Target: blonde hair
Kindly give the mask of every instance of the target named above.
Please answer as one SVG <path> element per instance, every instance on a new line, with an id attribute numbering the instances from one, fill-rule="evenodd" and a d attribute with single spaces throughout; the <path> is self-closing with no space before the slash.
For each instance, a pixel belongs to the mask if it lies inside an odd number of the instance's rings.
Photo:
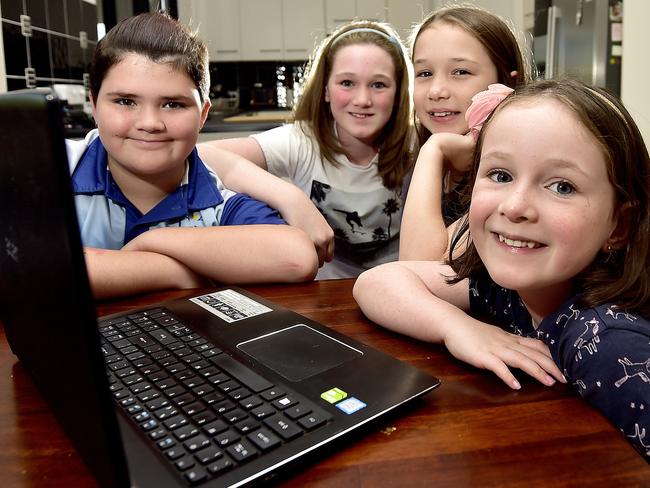
<path id="1" fill-rule="evenodd" d="M 355 21 L 342 26 L 321 42 L 308 64 L 304 91 L 293 113 L 292 120 L 304 124 L 298 124 L 302 129 L 309 128 L 317 144 L 324 159 L 337 167 L 336 154 L 346 154 L 336 135 L 334 122 L 329 105 L 325 100 L 325 91 L 336 53 L 345 46 L 364 44 L 376 45 L 388 53 L 394 62 L 397 87 L 393 111 L 390 118 L 376 139 L 382 142 L 379 152 L 378 173 L 387 189 L 401 187 L 406 174 L 410 171 L 413 159 L 412 149 L 413 143 L 411 88 L 412 70 L 406 49 L 393 28 L 384 23 L 371 21 Z"/>

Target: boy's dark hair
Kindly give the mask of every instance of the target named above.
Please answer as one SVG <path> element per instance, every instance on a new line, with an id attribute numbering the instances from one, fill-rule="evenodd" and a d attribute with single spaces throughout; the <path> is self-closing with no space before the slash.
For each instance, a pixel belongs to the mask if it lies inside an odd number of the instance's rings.
<path id="1" fill-rule="evenodd" d="M 111 67 L 118 63 L 128 54 L 137 54 L 145 56 L 156 62 L 167 63 L 180 72 L 187 74 L 198 89 L 202 103 L 209 99 L 209 63 L 207 47 L 188 27 L 162 12 L 153 12 L 142 14 L 122 20 L 114 27 L 98 42 L 92 58 L 90 72 L 90 89 L 93 100 L 97 99 L 103 80 Z"/>
<path id="2" fill-rule="evenodd" d="M 574 278 L 575 291 L 580 294 L 581 306 L 592 307 L 611 302 L 624 309 L 637 312 L 645 316 L 650 315 L 650 159 L 640 131 L 632 118 L 618 98 L 599 88 L 594 88 L 576 80 L 538 80 L 518 89 L 501 103 L 485 123 L 477 141 L 471 175 L 471 187 L 475 181 L 480 159 L 484 134 L 489 131 L 490 123 L 505 107 L 522 101 L 528 101 L 545 97 L 558 101 L 568 108 L 599 143 L 606 162 L 610 182 L 614 190 L 614 216 L 620 219 L 627 219 L 627 233 L 621 243 L 610 252 L 601 250 L 588 268 Z M 457 274 L 450 282 L 457 282 L 468 277 L 486 277 L 488 273 L 471 241 L 467 214 L 453 237 L 449 257 L 449 263 Z M 467 244 L 467 251 L 453 259 L 454 248 L 461 242 Z"/>
<path id="3" fill-rule="evenodd" d="M 532 79 L 532 64 L 529 59 L 522 54 L 522 48 L 515 35 L 513 30 L 504 19 L 479 7 L 467 6 L 448 6 L 434 11 L 419 24 L 412 33 L 410 41 L 411 59 L 414 54 L 415 45 L 420 34 L 434 23 L 445 23 L 462 28 L 481 43 L 486 50 L 497 71 L 497 82 L 513 88 L 528 82 Z M 431 134 L 417 119 L 415 124 L 418 136 L 419 146 L 423 145 Z M 517 75 L 512 78 L 511 71 L 517 71 Z"/>

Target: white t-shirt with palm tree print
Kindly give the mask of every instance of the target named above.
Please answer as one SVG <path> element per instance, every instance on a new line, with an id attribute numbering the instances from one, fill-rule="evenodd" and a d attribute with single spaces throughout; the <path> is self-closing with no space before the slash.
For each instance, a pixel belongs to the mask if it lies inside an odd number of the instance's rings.
<path id="1" fill-rule="evenodd" d="M 335 231 L 335 257 L 331 263 L 326 263 L 319 271 L 317 279 L 357 277 L 363 271 L 381 263 L 398 260 L 399 229 L 402 215 L 404 193 L 403 189 L 389 189 L 384 186 L 377 172 L 377 155 L 367 166 L 354 165 L 343 155 L 337 156 L 338 168 L 323 159 L 314 139 L 305 134 L 295 122 L 253 136 L 259 144 L 264 154 L 269 172 L 292 182 L 308 195 Z"/>

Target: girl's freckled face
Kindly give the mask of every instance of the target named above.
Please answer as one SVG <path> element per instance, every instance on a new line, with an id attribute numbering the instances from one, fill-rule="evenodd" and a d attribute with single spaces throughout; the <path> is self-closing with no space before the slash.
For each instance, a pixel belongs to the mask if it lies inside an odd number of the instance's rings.
<path id="1" fill-rule="evenodd" d="M 606 160 L 596 139 L 566 106 L 555 100 L 547 98 L 541 100 L 513 102 L 497 113 L 487 129 L 483 143 L 479 168 L 472 195 L 470 211 L 470 231 L 477 250 L 492 278 L 501 286 L 522 292 L 565 289 L 568 296 L 571 288 L 571 280 L 590 265 L 615 228 L 614 207 L 614 190 L 609 180 Z"/>

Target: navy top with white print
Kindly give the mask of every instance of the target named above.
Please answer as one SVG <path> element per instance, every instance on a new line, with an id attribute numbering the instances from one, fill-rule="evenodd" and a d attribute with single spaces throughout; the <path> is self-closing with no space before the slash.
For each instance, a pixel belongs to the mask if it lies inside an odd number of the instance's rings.
<path id="1" fill-rule="evenodd" d="M 576 296 L 569 300 L 553 313 L 542 320 L 537 329 L 533 327 L 531 317 L 517 293 L 499 286 L 490 280 L 470 280 L 470 315 L 481 317 L 511 333 L 542 340 L 549 348 L 554 361 L 567 379 L 587 402 L 600 411 L 621 431 L 646 461 L 650 463 L 650 321 L 641 316 L 623 311 L 611 303 L 593 308 L 582 309 L 576 305 Z"/>

